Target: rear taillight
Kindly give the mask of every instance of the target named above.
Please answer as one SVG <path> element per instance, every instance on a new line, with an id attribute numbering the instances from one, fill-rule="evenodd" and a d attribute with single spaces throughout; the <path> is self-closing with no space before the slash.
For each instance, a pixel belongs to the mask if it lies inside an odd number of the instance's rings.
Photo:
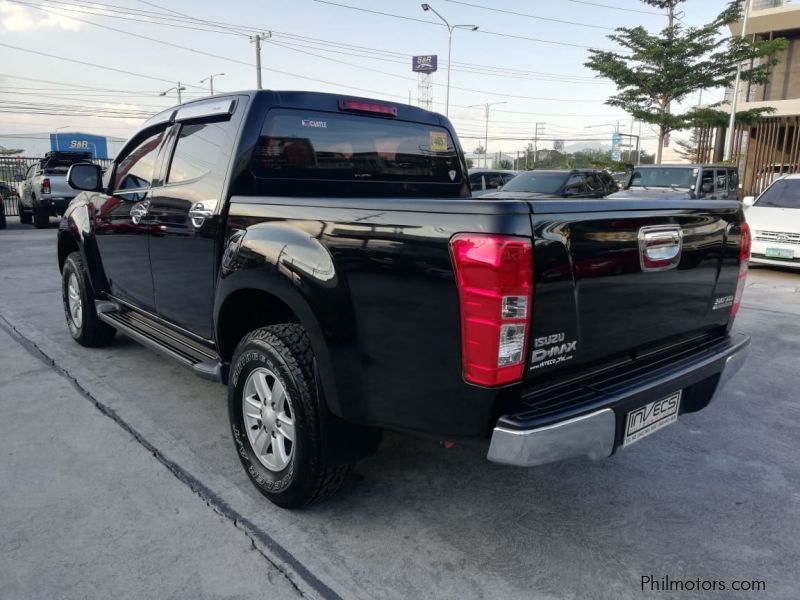
<path id="1" fill-rule="evenodd" d="M 533 294 L 533 250 L 530 240 L 519 237 L 469 233 L 455 235 L 449 243 L 458 287 L 461 321 L 463 376 L 468 382 L 485 386 L 498 386 L 521 380 L 524 370 Z"/>
<path id="2" fill-rule="evenodd" d="M 734 317 L 738 312 L 742 296 L 745 286 L 752 241 L 751 232 L 748 224 L 744 221 L 740 226 L 740 235 L 741 243 L 739 253 L 739 268 L 734 299 L 731 309 L 730 316 Z"/>
<path id="3" fill-rule="evenodd" d="M 51 192 L 51 187 L 49 178 L 43 178 L 41 184 L 41 193 L 48 194 L 52 193 Z"/>

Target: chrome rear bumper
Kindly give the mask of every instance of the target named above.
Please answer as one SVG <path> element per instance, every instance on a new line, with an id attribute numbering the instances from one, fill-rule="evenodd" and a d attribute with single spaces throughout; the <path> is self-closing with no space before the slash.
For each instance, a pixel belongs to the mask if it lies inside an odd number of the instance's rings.
<path id="1" fill-rule="evenodd" d="M 535 466 L 583 456 L 596 460 L 610 456 L 617 445 L 618 421 L 624 417 L 628 410 L 617 412 L 614 407 L 626 398 L 609 399 L 608 406 L 579 416 L 570 418 L 543 426 L 523 429 L 513 429 L 499 425 L 494 429 L 487 457 L 489 461 L 518 466 Z M 697 365 L 697 369 L 710 367 L 709 361 L 718 366 L 719 380 L 715 389 L 714 395 L 741 369 L 746 357 L 749 339 L 732 345 L 729 350 Z M 651 384 L 655 394 L 643 398 L 639 405 L 644 405 L 661 397 L 657 391 L 671 380 L 661 378 Z M 675 389 L 679 389 L 685 385 L 687 375 L 685 371 L 674 376 Z M 641 397 L 641 387 L 635 392 Z"/>

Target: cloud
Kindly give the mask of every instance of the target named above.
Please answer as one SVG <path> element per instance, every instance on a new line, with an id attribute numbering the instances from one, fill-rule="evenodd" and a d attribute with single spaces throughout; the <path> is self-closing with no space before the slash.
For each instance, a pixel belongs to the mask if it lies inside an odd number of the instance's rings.
<path id="1" fill-rule="evenodd" d="M 0 28 L 9 31 L 26 31 L 50 28 L 73 31 L 78 29 L 84 24 L 72 19 L 54 9 L 45 8 L 41 10 L 26 7 L 9 2 L 5 0 L 0 0 Z"/>

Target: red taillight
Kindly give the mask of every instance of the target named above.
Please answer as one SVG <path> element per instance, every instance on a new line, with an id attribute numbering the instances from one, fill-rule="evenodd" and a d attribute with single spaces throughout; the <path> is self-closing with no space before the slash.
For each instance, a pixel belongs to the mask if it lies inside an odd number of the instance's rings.
<path id="1" fill-rule="evenodd" d="M 41 192 L 45 194 L 50 194 L 51 192 L 51 187 L 49 178 L 44 178 L 41 183 Z"/>
<path id="2" fill-rule="evenodd" d="M 344 110 L 360 112 L 366 112 L 379 114 L 396 117 L 398 113 L 398 107 L 386 105 L 371 102 L 343 99 L 339 99 L 338 104 L 340 110 Z"/>
<path id="3" fill-rule="evenodd" d="M 741 242 L 739 256 L 739 269 L 734 299 L 731 309 L 730 316 L 734 317 L 738 312 L 742 296 L 745 286 L 752 241 L 751 232 L 748 224 L 744 221 L 740 226 L 740 234 Z"/>
<path id="4" fill-rule="evenodd" d="M 468 382 L 485 386 L 498 386 L 521 380 L 524 370 L 533 294 L 533 250 L 530 240 L 519 237 L 469 233 L 455 236 L 449 241 L 460 301 L 463 375 Z"/>

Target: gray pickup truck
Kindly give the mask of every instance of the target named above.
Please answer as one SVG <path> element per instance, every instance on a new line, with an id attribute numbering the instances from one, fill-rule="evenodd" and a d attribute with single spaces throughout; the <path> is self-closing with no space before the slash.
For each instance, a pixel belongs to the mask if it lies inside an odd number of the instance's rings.
<path id="1" fill-rule="evenodd" d="M 73 152 L 53 151 L 47 153 L 43 159 L 29 167 L 20 186 L 18 206 L 21 223 L 28 224 L 33 223 L 36 228 L 44 228 L 48 226 L 50 217 L 63 214 L 76 192 L 69 187 L 66 180 L 67 170 L 74 164 L 85 162 L 91 162 L 92 156 L 91 152 Z"/>

